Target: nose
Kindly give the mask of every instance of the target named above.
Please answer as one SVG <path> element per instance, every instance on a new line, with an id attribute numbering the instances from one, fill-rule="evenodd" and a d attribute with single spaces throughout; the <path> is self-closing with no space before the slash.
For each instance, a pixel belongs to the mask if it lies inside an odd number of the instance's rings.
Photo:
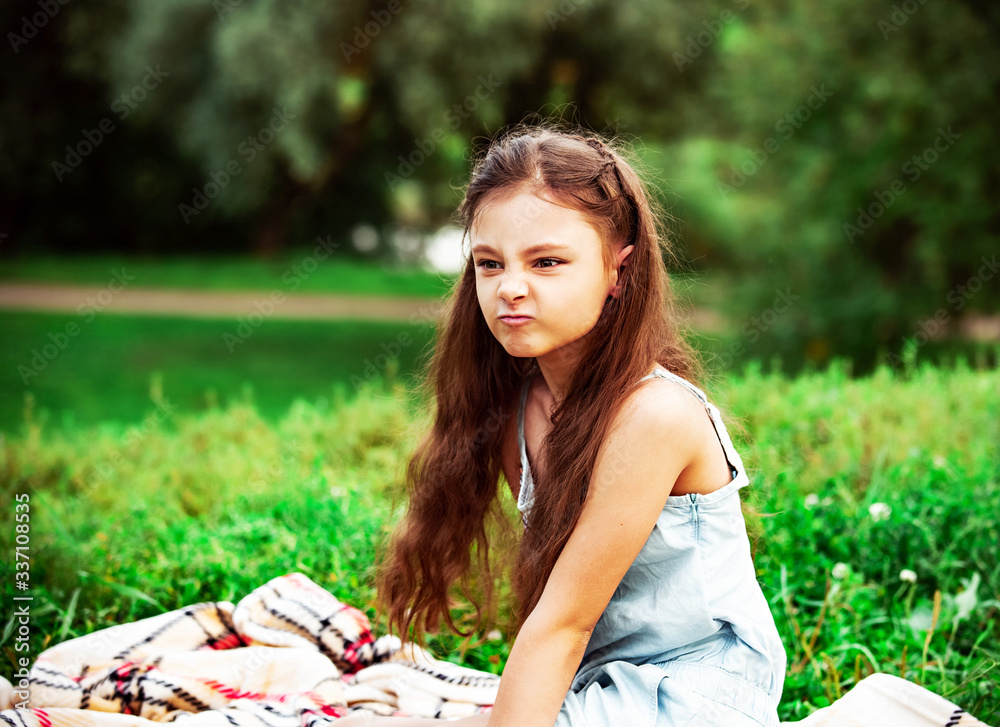
<path id="1" fill-rule="evenodd" d="M 498 286 L 497 295 L 509 304 L 516 300 L 526 297 L 527 293 L 527 285 L 522 276 L 519 272 L 505 271 Z"/>

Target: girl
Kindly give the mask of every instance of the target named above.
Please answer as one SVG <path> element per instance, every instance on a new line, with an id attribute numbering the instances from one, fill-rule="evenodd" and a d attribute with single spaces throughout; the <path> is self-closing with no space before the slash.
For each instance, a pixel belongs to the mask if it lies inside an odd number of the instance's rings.
<path id="1" fill-rule="evenodd" d="M 502 473 L 523 516 L 524 530 L 513 574 L 520 626 L 502 677 L 493 711 L 457 724 L 521 727 L 775 725 L 786 660 L 769 608 L 755 579 L 738 492 L 749 480 L 717 409 L 692 382 L 698 365 L 678 330 L 662 256 L 663 244 L 649 195 L 631 165 L 599 138 L 538 127 L 516 129 L 494 142 L 475 168 L 460 209 L 472 252 L 452 299 L 431 367 L 437 418 L 407 468 L 411 499 L 378 585 L 392 627 L 419 635 L 444 621 L 458 632 L 449 612 L 449 590 L 457 584 L 492 604 L 488 519 L 498 513 L 498 486 Z M 389 724 L 441 724 L 435 720 L 383 718 Z"/>

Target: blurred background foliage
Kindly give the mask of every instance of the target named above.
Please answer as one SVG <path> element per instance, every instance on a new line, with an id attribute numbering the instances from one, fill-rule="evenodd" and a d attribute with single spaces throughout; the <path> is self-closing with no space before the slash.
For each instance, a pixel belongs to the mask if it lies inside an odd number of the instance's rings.
<path id="1" fill-rule="evenodd" d="M 710 272 L 715 301 L 735 332 L 719 349 L 722 363 L 777 356 L 789 371 L 849 356 L 858 374 L 931 338 L 923 353 L 968 342 L 969 321 L 997 312 L 1000 157 L 995 131 L 1000 105 L 1000 6 L 981 0 L 873 4 L 855 0 L 710 0 L 698 3 L 486 0 L 460 1 L 96 0 L 66 3 L 34 0 L 2 3 L 0 25 L 6 34 L 0 103 L 0 265 L 39 255 L 122 254 L 150 257 L 197 253 L 248 254 L 267 261 L 304 246 L 321 233 L 346 241 L 358 225 L 373 225 L 382 243 L 370 254 L 342 245 L 342 255 L 391 257 L 390 229 L 432 232 L 449 222 L 477 144 L 507 125 L 537 114 L 574 121 L 630 144 L 674 221 L 673 237 L 695 280 Z"/>
<path id="2" fill-rule="evenodd" d="M 706 354 L 711 394 L 727 412 L 753 478 L 755 563 L 790 656 L 781 717 L 800 719 L 876 669 L 916 680 L 986 719 L 997 713 L 997 396 L 1000 325 L 1000 145 L 1000 5 L 984 0 L 709 0 L 690 2 L 583 0 L 8 0 L 0 12 L 0 388 L 0 496 L 31 490 L 36 602 L 33 654 L 55 641 L 205 599 L 235 599 L 276 574 L 299 569 L 374 616 L 371 566 L 401 502 L 401 471 L 430 410 L 407 395 L 434 342 L 437 302 L 454 277 L 428 255 L 432 245 L 462 253 L 450 223 L 476 151 L 500 129 L 529 119 L 562 119 L 619 139 L 670 216 L 670 239 L 683 263 L 670 274 L 688 305 L 691 344 Z M 158 316 L 130 314 L 110 303 L 115 275 L 134 280 L 129 289 L 261 294 L 244 313 L 163 309 Z M 352 315 L 301 320 L 258 307 L 271 293 L 344 295 L 356 314 L 405 299 L 414 305 L 409 319 Z M 21 281 L 74 287 L 80 308 L 17 305 Z M 444 639 L 438 652 L 498 672 L 508 648 L 502 639 L 471 650 Z M 15 656 L 0 632 L 0 658 Z M 931 605 L 943 596 L 938 631 Z"/>

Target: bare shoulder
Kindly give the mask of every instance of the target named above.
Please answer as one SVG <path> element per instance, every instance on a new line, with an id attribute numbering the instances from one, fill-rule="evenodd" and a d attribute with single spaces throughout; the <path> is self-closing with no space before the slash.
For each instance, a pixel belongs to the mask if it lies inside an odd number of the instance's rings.
<path id="1" fill-rule="evenodd" d="M 705 431 L 705 425 L 710 423 L 705 405 L 689 390 L 677 382 L 667 379 L 654 378 L 643 382 L 626 399 L 613 421 L 612 430 L 626 432 L 636 436 L 644 432 L 655 435 L 661 440 L 668 436 L 675 446 L 693 442 Z"/>
<path id="2" fill-rule="evenodd" d="M 734 476 L 714 421 L 705 403 L 687 387 L 673 380 L 657 377 L 640 385 L 623 408 L 623 421 L 629 422 L 623 426 L 639 431 L 646 430 L 652 441 L 646 440 L 646 447 L 658 447 L 671 450 L 670 456 L 684 464 L 672 486 L 672 494 L 708 494 L 730 483 Z"/>
<path id="3" fill-rule="evenodd" d="M 672 382 L 644 382 L 627 397 L 614 417 L 602 443 L 595 466 L 593 483 L 595 491 L 610 495 L 612 500 L 621 498 L 637 502 L 649 500 L 652 513 L 662 508 L 665 498 L 671 494 L 678 479 L 698 458 L 704 435 L 703 427 L 707 420 L 703 404 L 685 388 Z"/>

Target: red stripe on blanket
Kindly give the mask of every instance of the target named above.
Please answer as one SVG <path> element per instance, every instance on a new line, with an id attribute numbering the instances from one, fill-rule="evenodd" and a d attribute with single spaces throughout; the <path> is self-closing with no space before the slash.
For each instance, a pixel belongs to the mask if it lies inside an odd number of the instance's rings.
<path id="1" fill-rule="evenodd" d="M 221 650 L 241 647 L 245 645 L 244 642 L 239 635 L 235 633 L 231 633 L 224 638 L 216 641 L 211 642 L 202 647 L 204 649 L 217 650 Z"/>
<path id="2" fill-rule="evenodd" d="M 219 693 L 231 699 L 248 699 L 260 701 L 273 701 L 284 702 L 288 696 L 284 694 L 269 694 L 260 692 L 240 691 L 211 679 L 198 680 L 215 690 Z"/>
<path id="3" fill-rule="evenodd" d="M 39 719 L 40 724 L 44 727 L 51 727 L 52 723 L 50 718 L 48 714 L 45 710 L 36 708 L 31 710 L 35 716 Z"/>
<path id="4" fill-rule="evenodd" d="M 374 643 L 374 638 L 369 630 L 361 635 L 354 641 L 350 647 L 345 649 L 342 658 L 352 666 L 351 670 L 347 673 L 353 673 L 368 664 L 363 663 L 358 654 L 359 650 Z M 367 620 L 366 617 L 358 612 L 361 616 Z"/>
<path id="5" fill-rule="evenodd" d="M 230 699 L 249 699 L 257 701 L 264 701 L 284 703 L 292 698 L 301 697 L 308 697 L 318 705 L 324 704 L 323 697 L 316 692 L 311 690 L 281 693 L 276 693 L 241 691 L 223 684 L 211 679 L 200 679 L 199 681 L 217 692 Z"/>

